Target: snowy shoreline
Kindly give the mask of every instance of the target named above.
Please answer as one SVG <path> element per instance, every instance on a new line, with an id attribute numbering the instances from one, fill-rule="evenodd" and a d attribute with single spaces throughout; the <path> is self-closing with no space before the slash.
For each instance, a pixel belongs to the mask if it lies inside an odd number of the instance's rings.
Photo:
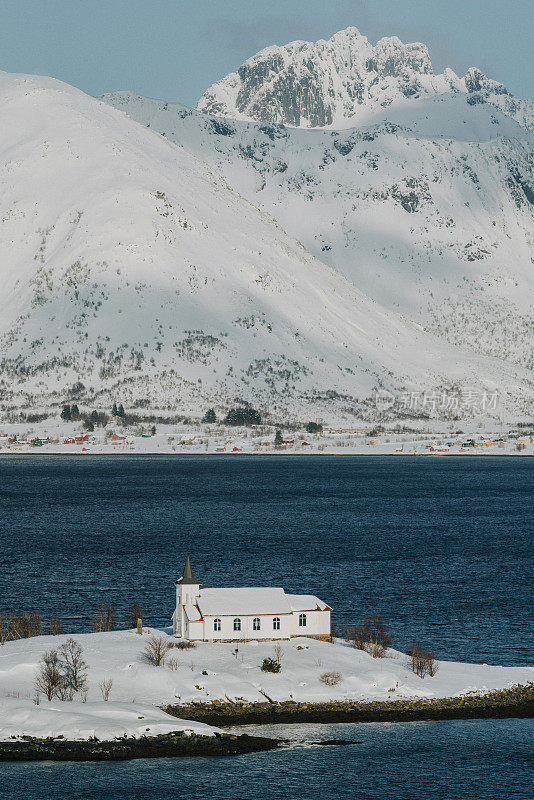
<path id="1" fill-rule="evenodd" d="M 61 646 L 69 636 L 38 636 L 6 642 L 0 648 L 0 742 L 29 737 L 87 741 L 94 737 L 102 741 L 125 737 L 144 738 L 181 732 L 187 735 L 221 735 L 208 715 L 226 705 L 235 713 L 241 705 L 255 706 L 266 704 L 282 708 L 289 703 L 316 707 L 334 703 L 352 707 L 367 703 L 402 701 L 405 705 L 424 701 L 427 708 L 454 697 L 458 706 L 496 691 L 513 692 L 518 685 L 529 686 L 534 682 L 534 667 L 508 667 L 440 661 L 435 676 L 422 679 L 411 671 L 409 657 L 397 651 L 388 650 L 388 657 L 376 659 L 340 640 L 330 643 L 298 637 L 280 642 L 282 670 L 279 674 L 265 673 L 261 668 L 263 659 L 273 654 L 273 643 L 250 641 L 237 644 L 200 642 L 189 650 L 171 649 L 169 662 L 158 668 L 146 662 L 143 651 L 151 637 L 167 635 L 156 629 L 143 628 L 142 636 L 131 630 L 75 635 L 87 664 L 88 691 L 85 696 L 75 695 L 72 701 L 36 698 L 35 681 L 39 663 L 45 651 Z M 336 686 L 326 685 L 320 678 L 327 670 L 336 670 L 342 676 Z M 102 700 L 99 687 L 104 679 L 113 680 L 109 701 Z M 224 724 L 236 724 L 237 712 Z M 161 709 L 173 707 L 173 717 Z M 193 707 L 197 718 L 188 718 Z"/>

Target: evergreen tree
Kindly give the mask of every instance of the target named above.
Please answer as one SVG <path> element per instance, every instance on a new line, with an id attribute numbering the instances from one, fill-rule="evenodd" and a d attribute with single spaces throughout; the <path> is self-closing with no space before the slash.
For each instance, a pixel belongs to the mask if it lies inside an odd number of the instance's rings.
<path id="1" fill-rule="evenodd" d="M 114 416 L 116 417 L 118 414 L 117 406 L 116 403 L 113 403 L 112 412 L 111 412 L 113 417 Z"/>
<path id="2" fill-rule="evenodd" d="M 93 423 L 93 424 L 98 422 L 99 416 L 97 411 L 96 410 L 92 410 L 94 411 L 91 414 L 91 420 Z"/>
<path id="3" fill-rule="evenodd" d="M 252 408 L 239 408 L 235 409 L 230 409 L 224 421 L 226 424 L 236 426 L 249 426 L 261 424 L 261 416 L 259 412 Z"/>
<path id="4" fill-rule="evenodd" d="M 125 412 L 124 408 L 122 404 L 120 404 L 117 409 L 117 414 L 115 415 L 121 418 L 122 418 L 125 416 Z"/>
<path id="5" fill-rule="evenodd" d="M 156 433 L 156 427 L 154 424 L 151 429 L 151 435 L 155 435 Z"/>
<path id="6" fill-rule="evenodd" d="M 212 409 L 208 409 L 204 416 L 202 421 L 205 423 L 214 423 L 218 420 L 217 419 L 214 409 L 210 408 Z"/>
<path id="7" fill-rule="evenodd" d="M 283 440 L 281 432 L 278 428 L 276 431 L 274 443 L 276 448 L 277 447 L 281 447 L 283 444 Z"/>
<path id="8" fill-rule="evenodd" d="M 79 419 L 80 415 L 79 409 L 76 403 L 71 406 L 71 418 L 74 419 Z"/>
<path id="9" fill-rule="evenodd" d="M 94 425 L 91 419 L 86 419 L 83 425 L 84 429 L 88 431 L 89 432 L 93 432 L 94 430 Z"/>
<path id="10" fill-rule="evenodd" d="M 62 419 L 66 421 L 70 421 L 71 417 L 71 409 L 70 405 L 65 405 L 62 410 L 61 415 L 60 414 L 61 418 Z"/>
<path id="11" fill-rule="evenodd" d="M 323 431 L 323 425 L 315 422 L 309 422 L 306 426 L 306 431 L 309 433 L 322 433 Z"/>

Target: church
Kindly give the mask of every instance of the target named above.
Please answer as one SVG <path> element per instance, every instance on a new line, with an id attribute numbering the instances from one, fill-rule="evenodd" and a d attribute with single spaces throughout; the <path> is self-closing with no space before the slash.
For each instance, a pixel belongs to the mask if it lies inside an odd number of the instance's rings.
<path id="1" fill-rule="evenodd" d="M 275 587 L 219 588 L 200 588 L 201 584 L 193 575 L 190 559 L 188 554 L 182 576 L 176 583 L 176 607 L 172 617 L 174 636 L 193 641 L 216 641 L 223 642 L 257 640 L 278 640 L 301 636 L 330 641 L 330 617 L 331 607 L 314 596 L 286 594 L 283 588 Z"/>

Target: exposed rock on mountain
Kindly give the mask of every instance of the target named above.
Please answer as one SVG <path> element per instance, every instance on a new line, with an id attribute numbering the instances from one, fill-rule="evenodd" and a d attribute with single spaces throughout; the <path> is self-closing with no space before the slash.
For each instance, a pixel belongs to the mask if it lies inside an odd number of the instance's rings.
<path id="1" fill-rule="evenodd" d="M 221 170 L 229 184 L 273 216 L 314 255 L 340 272 L 380 305 L 400 314 L 464 351 L 533 369 L 532 347 L 534 280 L 532 265 L 534 204 L 533 136 L 489 103 L 468 104 L 457 92 L 421 99 L 417 103 L 389 108 L 385 121 L 383 109 L 368 117 L 370 124 L 349 130 L 298 130 L 269 123 L 249 123 L 214 117 L 120 92 L 106 100 Z"/>
<path id="2" fill-rule="evenodd" d="M 102 405 L 119 395 L 125 405 L 165 406 L 199 412 L 209 404 L 247 401 L 279 413 L 349 416 L 374 409 L 374 391 L 451 390 L 467 385 L 509 392 L 513 402 L 530 394 L 522 371 L 499 361 L 462 352 L 365 296 L 349 279 L 312 256 L 265 214 L 233 191 L 217 172 L 191 154 L 105 104 L 50 78 L 0 75 L 1 140 L 0 145 L 0 247 L 6 256 L 0 265 L 0 388 L 3 407 L 60 404 L 73 392 L 78 402 Z M 261 148 L 285 133 L 268 128 Z M 202 116 L 216 131 L 218 122 Z"/>
<path id="3" fill-rule="evenodd" d="M 281 47 L 271 46 L 251 57 L 238 69 L 210 87 L 198 102 L 198 109 L 211 114 L 246 120 L 266 121 L 299 127 L 325 127 L 344 128 L 365 122 L 368 112 L 442 93 L 460 92 L 468 102 L 489 102 L 496 105 L 526 127 L 534 126 L 534 104 L 516 99 L 501 85 L 472 68 L 463 80 L 448 68 L 441 74 L 434 74 L 427 47 L 420 43 L 403 44 L 397 37 L 382 38 L 374 47 L 354 26 L 337 33 L 326 41 L 310 42 L 296 41 Z"/>

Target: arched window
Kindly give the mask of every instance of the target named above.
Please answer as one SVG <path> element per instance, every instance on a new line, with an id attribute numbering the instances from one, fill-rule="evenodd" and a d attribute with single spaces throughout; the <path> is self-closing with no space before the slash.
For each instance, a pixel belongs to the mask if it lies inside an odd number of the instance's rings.
<path id="1" fill-rule="evenodd" d="M 278 617 L 274 617 L 273 620 L 273 629 L 276 630 L 280 630 L 280 618 Z"/>
<path id="2" fill-rule="evenodd" d="M 215 618 L 217 619 L 214 619 L 213 626 L 214 631 L 216 631 L 220 632 L 221 630 L 221 621 L 219 618 Z"/>
<path id="3" fill-rule="evenodd" d="M 233 621 L 233 625 L 234 631 L 241 631 L 241 619 L 239 618 L 235 618 Z"/>
<path id="4" fill-rule="evenodd" d="M 261 623 L 260 618 L 254 618 L 253 621 L 253 630 L 255 631 L 259 631 L 261 628 Z"/>
<path id="5" fill-rule="evenodd" d="M 305 613 L 301 613 L 299 616 L 299 626 L 301 627 L 305 627 L 307 623 L 306 616 L 306 614 Z"/>

